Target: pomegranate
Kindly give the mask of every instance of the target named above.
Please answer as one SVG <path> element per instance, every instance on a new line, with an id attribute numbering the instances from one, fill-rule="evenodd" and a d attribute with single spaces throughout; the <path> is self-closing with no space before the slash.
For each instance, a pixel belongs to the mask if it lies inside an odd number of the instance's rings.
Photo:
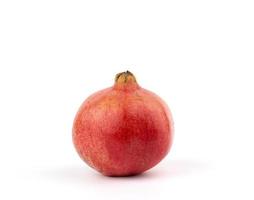
<path id="1" fill-rule="evenodd" d="M 129 176 L 139 174 L 151 168 L 161 161 L 167 154 L 172 144 L 173 134 L 173 124 L 172 117 L 168 108 L 164 102 L 155 94 L 139 86 L 134 75 L 128 71 L 117 74 L 115 78 L 115 83 L 112 87 L 99 91 L 87 98 L 81 106 L 75 118 L 73 126 L 73 143 L 80 157 L 91 167 L 95 169 L 104 175 L 109 176 Z"/>

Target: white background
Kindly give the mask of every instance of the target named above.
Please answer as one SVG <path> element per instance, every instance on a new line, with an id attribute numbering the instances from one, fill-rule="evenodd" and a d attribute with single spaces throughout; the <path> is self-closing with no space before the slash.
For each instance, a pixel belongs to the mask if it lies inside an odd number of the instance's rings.
<path id="1" fill-rule="evenodd" d="M 104 199 L 109 200 L 150 199 L 254 199 L 254 193 L 254 24 L 254 4 L 252 0 L 196 0 L 192 1 L 186 0 L 165 1 L 157 0 L 100 0 L 71 0 L 17 1 L 11 0 L 0 0 L 0 195 L 0 199 Z M 112 85 L 115 74 L 128 69 L 134 73 L 140 85 L 160 95 L 169 105 L 172 111 L 175 123 L 175 138 L 173 147 L 169 155 L 157 166 L 143 175 L 129 178 L 110 178 L 102 176 L 88 167 L 79 159 L 72 145 L 71 134 L 72 123 L 76 112 L 83 100 L 93 92 Z"/>

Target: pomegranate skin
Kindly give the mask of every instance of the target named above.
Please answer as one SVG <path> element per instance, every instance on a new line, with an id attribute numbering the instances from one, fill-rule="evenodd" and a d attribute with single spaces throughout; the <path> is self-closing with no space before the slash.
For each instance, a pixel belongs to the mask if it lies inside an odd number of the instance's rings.
<path id="1" fill-rule="evenodd" d="M 173 136 L 173 122 L 171 114 L 167 106 L 158 96 L 151 92 L 140 87 L 137 83 L 133 74 L 127 71 L 116 75 L 116 80 L 114 86 L 100 91 L 87 98 L 81 106 L 75 118 L 73 126 L 73 143 L 80 157 L 91 167 L 95 169 L 104 175 L 109 176 L 129 176 L 139 174 L 151 168 L 161 161 L 168 153 L 172 144 Z"/>

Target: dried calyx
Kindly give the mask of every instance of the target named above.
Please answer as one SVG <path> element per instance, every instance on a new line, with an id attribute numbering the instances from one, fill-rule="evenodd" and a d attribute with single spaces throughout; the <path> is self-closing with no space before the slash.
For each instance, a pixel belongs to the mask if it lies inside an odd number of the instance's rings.
<path id="1" fill-rule="evenodd" d="M 137 82 L 135 76 L 129 71 L 125 71 L 127 72 L 122 72 L 117 74 L 115 78 L 115 83 L 135 83 Z"/>
<path id="2" fill-rule="evenodd" d="M 134 75 L 129 71 L 125 71 L 127 72 L 122 72 L 117 74 L 115 77 L 115 81 L 114 88 L 116 89 L 128 91 L 133 91 L 139 88 L 139 86 Z"/>

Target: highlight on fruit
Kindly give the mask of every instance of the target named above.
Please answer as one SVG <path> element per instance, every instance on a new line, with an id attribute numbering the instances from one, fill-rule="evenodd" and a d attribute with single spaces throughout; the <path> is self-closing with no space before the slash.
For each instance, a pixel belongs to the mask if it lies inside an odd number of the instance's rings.
<path id="1" fill-rule="evenodd" d="M 84 101 L 78 111 L 74 120 L 72 134 L 73 141 L 75 148 L 81 159 L 94 169 L 106 176 L 129 176 L 139 174 L 155 166 L 168 154 L 172 144 L 174 128 L 173 127 L 173 121 L 171 113 L 165 102 L 158 96 L 154 93 L 142 88 L 138 83 L 134 75 L 131 72 L 127 71 L 115 75 L 115 82 L 113 86 L 99 91 L 93 94 Z"/>

